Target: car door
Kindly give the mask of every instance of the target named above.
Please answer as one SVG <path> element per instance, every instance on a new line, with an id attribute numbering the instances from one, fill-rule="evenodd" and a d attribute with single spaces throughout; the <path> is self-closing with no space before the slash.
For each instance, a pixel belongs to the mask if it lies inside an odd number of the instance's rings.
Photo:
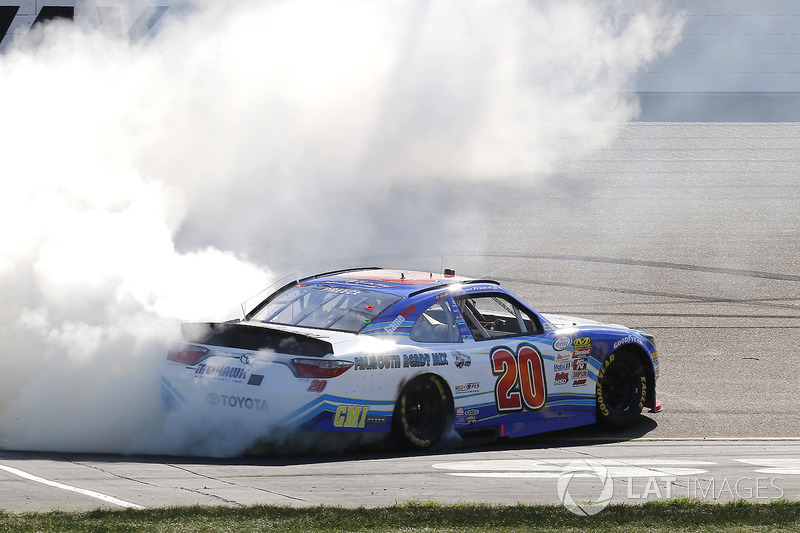
<path id="1" fill-rule="evenodd" d="M 496 415 L 528 416 L 542 411 L 548 405 L 548 388 L 554 385 L 557 362 L 552 340 L 546 337 L 540 318 L 505 292 L 477 292 L 454 297 L 458 313 L 457 320 L 464 323 L 469 332 L 465 337 L 465 348 L 470 351 L 473 365 L 483 365 L 491 374 Z"/>

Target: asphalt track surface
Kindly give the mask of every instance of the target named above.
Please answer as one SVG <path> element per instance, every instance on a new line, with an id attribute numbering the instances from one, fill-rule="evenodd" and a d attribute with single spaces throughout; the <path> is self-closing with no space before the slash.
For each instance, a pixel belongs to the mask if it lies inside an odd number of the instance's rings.
<path id="1" fill-rule="evenodd" d="M 569 314 L 628 325 L 654 334 L 661 354 L 662 374 L 657 393 L 665 408 L 661 414 L 644 414 L 632 428 L 610 435 L 592 427 L 523 439 L 410 455 L 389 448 L 363 449 L 341 455 L 263 456 L 225 460 L 32 453 L 0 450 L 0 508 L 12 511 L 196 504 L 256 504 L 376 506 L 408 501 L 525 503 L 560 502 L 559 479 L 576 502 L 610 494 L 613 502 L 685 496 L 710 500 L 800 498 L 800 425 L 797 377 L 800 323 L 800 124 L 637 123 L 624 126 L 612 148 L 557 163 L 548 177 L 529 177 L 522 183 L 467 184 L 451 194 L 450 201 L 464 206 L 438 228 L 444 243 L 419 255 L 374 258 L 387 266 L 424 267 L 434 260 L 463 274 L 498 279 L 540 311 Z"/>

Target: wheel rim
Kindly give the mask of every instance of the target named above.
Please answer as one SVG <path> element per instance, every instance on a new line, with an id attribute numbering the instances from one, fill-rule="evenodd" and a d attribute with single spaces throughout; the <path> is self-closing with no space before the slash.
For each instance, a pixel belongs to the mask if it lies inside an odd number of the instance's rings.
<path id="1" fill-rule="evenodd" d="M 412 388 L 407 395 L 404 408 L 404 416 L 407 426 L 412 433 L 416 436 L 424 435 L 432 429 L 437 419 L 436 404 L 436 396 L 430 385 L 424 385 L 420 384 Z"/>
<path id="2" fill-rule="evenodd" d="M 612 364 L 606 370 L 601 389 L 604 401 L 607 407 L 619 411 L 626 411 L 630 406 L 637 388 L 634 384 L 633 374 L 626 368 L 621 365 L 616 365 Z"/>

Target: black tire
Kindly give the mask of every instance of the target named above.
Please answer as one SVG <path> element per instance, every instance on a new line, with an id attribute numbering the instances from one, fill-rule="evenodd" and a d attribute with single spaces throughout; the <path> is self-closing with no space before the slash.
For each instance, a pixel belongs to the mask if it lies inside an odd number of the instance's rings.
<path id="1" fill-rule="evenodd" d="M 444 432 L 449 416 L 448 403 L 448 397 L 442 382 L 438 377 L 431 375 L 424 375 L 413 379 L 404 386 L 395 406 L 392 423 L 393 435 L 399 444 L 409 449 L 423 450 L 429 448 L 438 442 Z"/>
<path id="2" fill-rule="evenodd" d="M 596 390 L 597 408 L 597 420 L 600 425 L 611 428 L 619 428 L 630 424 L 641 414 L 647 395 L 647 381 L 643 367 L 638 357 L 630 351 L 623 349 L 611 354 L 604 362 L 599 371 Z"/>

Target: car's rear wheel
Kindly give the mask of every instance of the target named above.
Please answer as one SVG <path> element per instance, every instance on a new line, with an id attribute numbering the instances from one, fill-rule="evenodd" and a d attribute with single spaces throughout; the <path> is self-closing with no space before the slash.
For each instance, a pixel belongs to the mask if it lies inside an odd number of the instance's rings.
<path id="1" fill-rule="evenodd" d="M 597 402 L 597 422 L 604 426 L 614 428 L 622 427 L 631 423 L 640 415 L 646 398 L 646 376 L 642 365 L 638 357 L 633 352 L 623 349 L 613 353 L 605 360 L 598 373 L 596 392 Z"/>
<path id="2" fill-rule="evenodd" d="M 431 375 L 424 375 L 413 379 L 404 386 L 396 404 L 393 416 L 393 433 L 396 440 L 404 447 L 421 450 L 429 448 L 438 442 L 444 432 L 449 417 L 448 406 L 448 397 L 443 383 L 438 377 Z"/>

